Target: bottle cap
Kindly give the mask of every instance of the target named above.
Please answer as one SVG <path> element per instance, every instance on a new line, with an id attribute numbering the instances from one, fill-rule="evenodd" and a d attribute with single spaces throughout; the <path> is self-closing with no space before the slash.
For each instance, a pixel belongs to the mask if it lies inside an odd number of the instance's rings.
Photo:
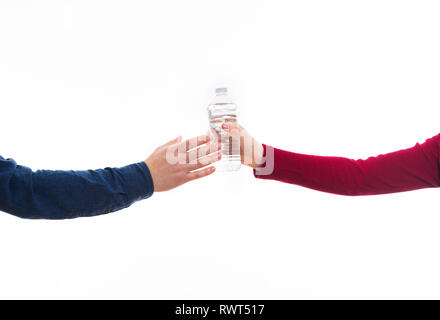
<path id="1" fill-rule="evenodd" d="M 228 91 L 226 87 L 222 87 L 220 88 L 216 88 L 215 91 L 216 95 L 227 95 L 227 91 Z"/>

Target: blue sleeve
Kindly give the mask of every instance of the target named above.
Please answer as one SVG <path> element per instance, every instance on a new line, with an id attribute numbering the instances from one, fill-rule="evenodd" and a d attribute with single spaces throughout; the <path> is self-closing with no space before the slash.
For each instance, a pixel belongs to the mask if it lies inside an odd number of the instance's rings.
<path id="1" fill-rule="evenodd" d="M 22 218 L 35 219 L 66 219 L 99 215 L 126 208 L 136 201 L 150 197 L 154 190 L 152 178 L 147 165 L 143 162 L 132 164 L 124 167 L 82 171 L 59 171 L 43 170 L 33 171 L 29 168 L 18 165 L 13 159 L 5 159 L 0 156 L 0 210 Z"/>

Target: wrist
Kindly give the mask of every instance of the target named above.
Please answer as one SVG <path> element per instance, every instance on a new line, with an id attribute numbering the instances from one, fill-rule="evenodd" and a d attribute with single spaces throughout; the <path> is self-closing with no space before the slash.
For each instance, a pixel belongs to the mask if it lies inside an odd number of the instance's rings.
<path id="1" fill-rule="evenodd" d="M 264 160 L 264 148 L 262 144 L 256 141 L 255 140 L 254 147 L 254 151 L 253 149 L 254 154 L 253 161 L 251 167 L 255 169 L 260 168 L 260 167 L 264 166 L 265 161 Z"/>

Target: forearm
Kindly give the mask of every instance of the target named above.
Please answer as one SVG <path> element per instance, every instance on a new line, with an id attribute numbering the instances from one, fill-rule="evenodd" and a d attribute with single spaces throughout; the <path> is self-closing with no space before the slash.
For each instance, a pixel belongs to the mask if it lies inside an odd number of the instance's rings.
<path id="1" fill-rule="evenodd" d="M 151 196 L 153 192 L 153 184 L 149 170 L 145 163 L 141 162 L 120 168 L 108 168 L 96 170 L 80 171 L 56 171 L 42 170 L 34 172 L 29 168 L 17 165 L 13 160 L 3 160 L 0 169 L 0 209 L 11 214 L 24 218 L 37 219 L 63 219 L 98 215 L 122 209 L 129 206 L 134 202 Z"/>
<path id="2" fill-rule="evenodd" d="M 407 191 L 424 188 L 440 186 L 439 169 L 439 135 L 421 144 L 417 144 L 411 148 L 369 158 L 365 160 L 356 160 L 340 157 L 330 157 L 307 155 L 289 152 L 274 148 L 274 171 L 269 175 L 259 175 L 257 170 L 255 174 L 257 178 L 277 180 L 302 186 L 321 191 L 344 195 L 372 195 Z"/>

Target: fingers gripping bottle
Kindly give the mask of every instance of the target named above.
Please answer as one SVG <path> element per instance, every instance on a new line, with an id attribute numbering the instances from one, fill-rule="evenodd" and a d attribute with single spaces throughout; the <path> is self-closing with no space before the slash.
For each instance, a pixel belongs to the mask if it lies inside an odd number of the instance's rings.
<path id="1" fill-rule="evenodd" d="M 215 93 L 216 95 L 212 102 L 208 105 L 208 114 L 211 133 L 222 145 L 222 158 L 216 165 L 218 171 L 235 171 L 239 170 L 241 166 L 240 149 L 240 139 L 229 136 L 222 128 L 222 124 L 225 123 L 233 125 L 237 125 L 237 107 L 228 95 L 227 88 L 216 88 Z"/>

